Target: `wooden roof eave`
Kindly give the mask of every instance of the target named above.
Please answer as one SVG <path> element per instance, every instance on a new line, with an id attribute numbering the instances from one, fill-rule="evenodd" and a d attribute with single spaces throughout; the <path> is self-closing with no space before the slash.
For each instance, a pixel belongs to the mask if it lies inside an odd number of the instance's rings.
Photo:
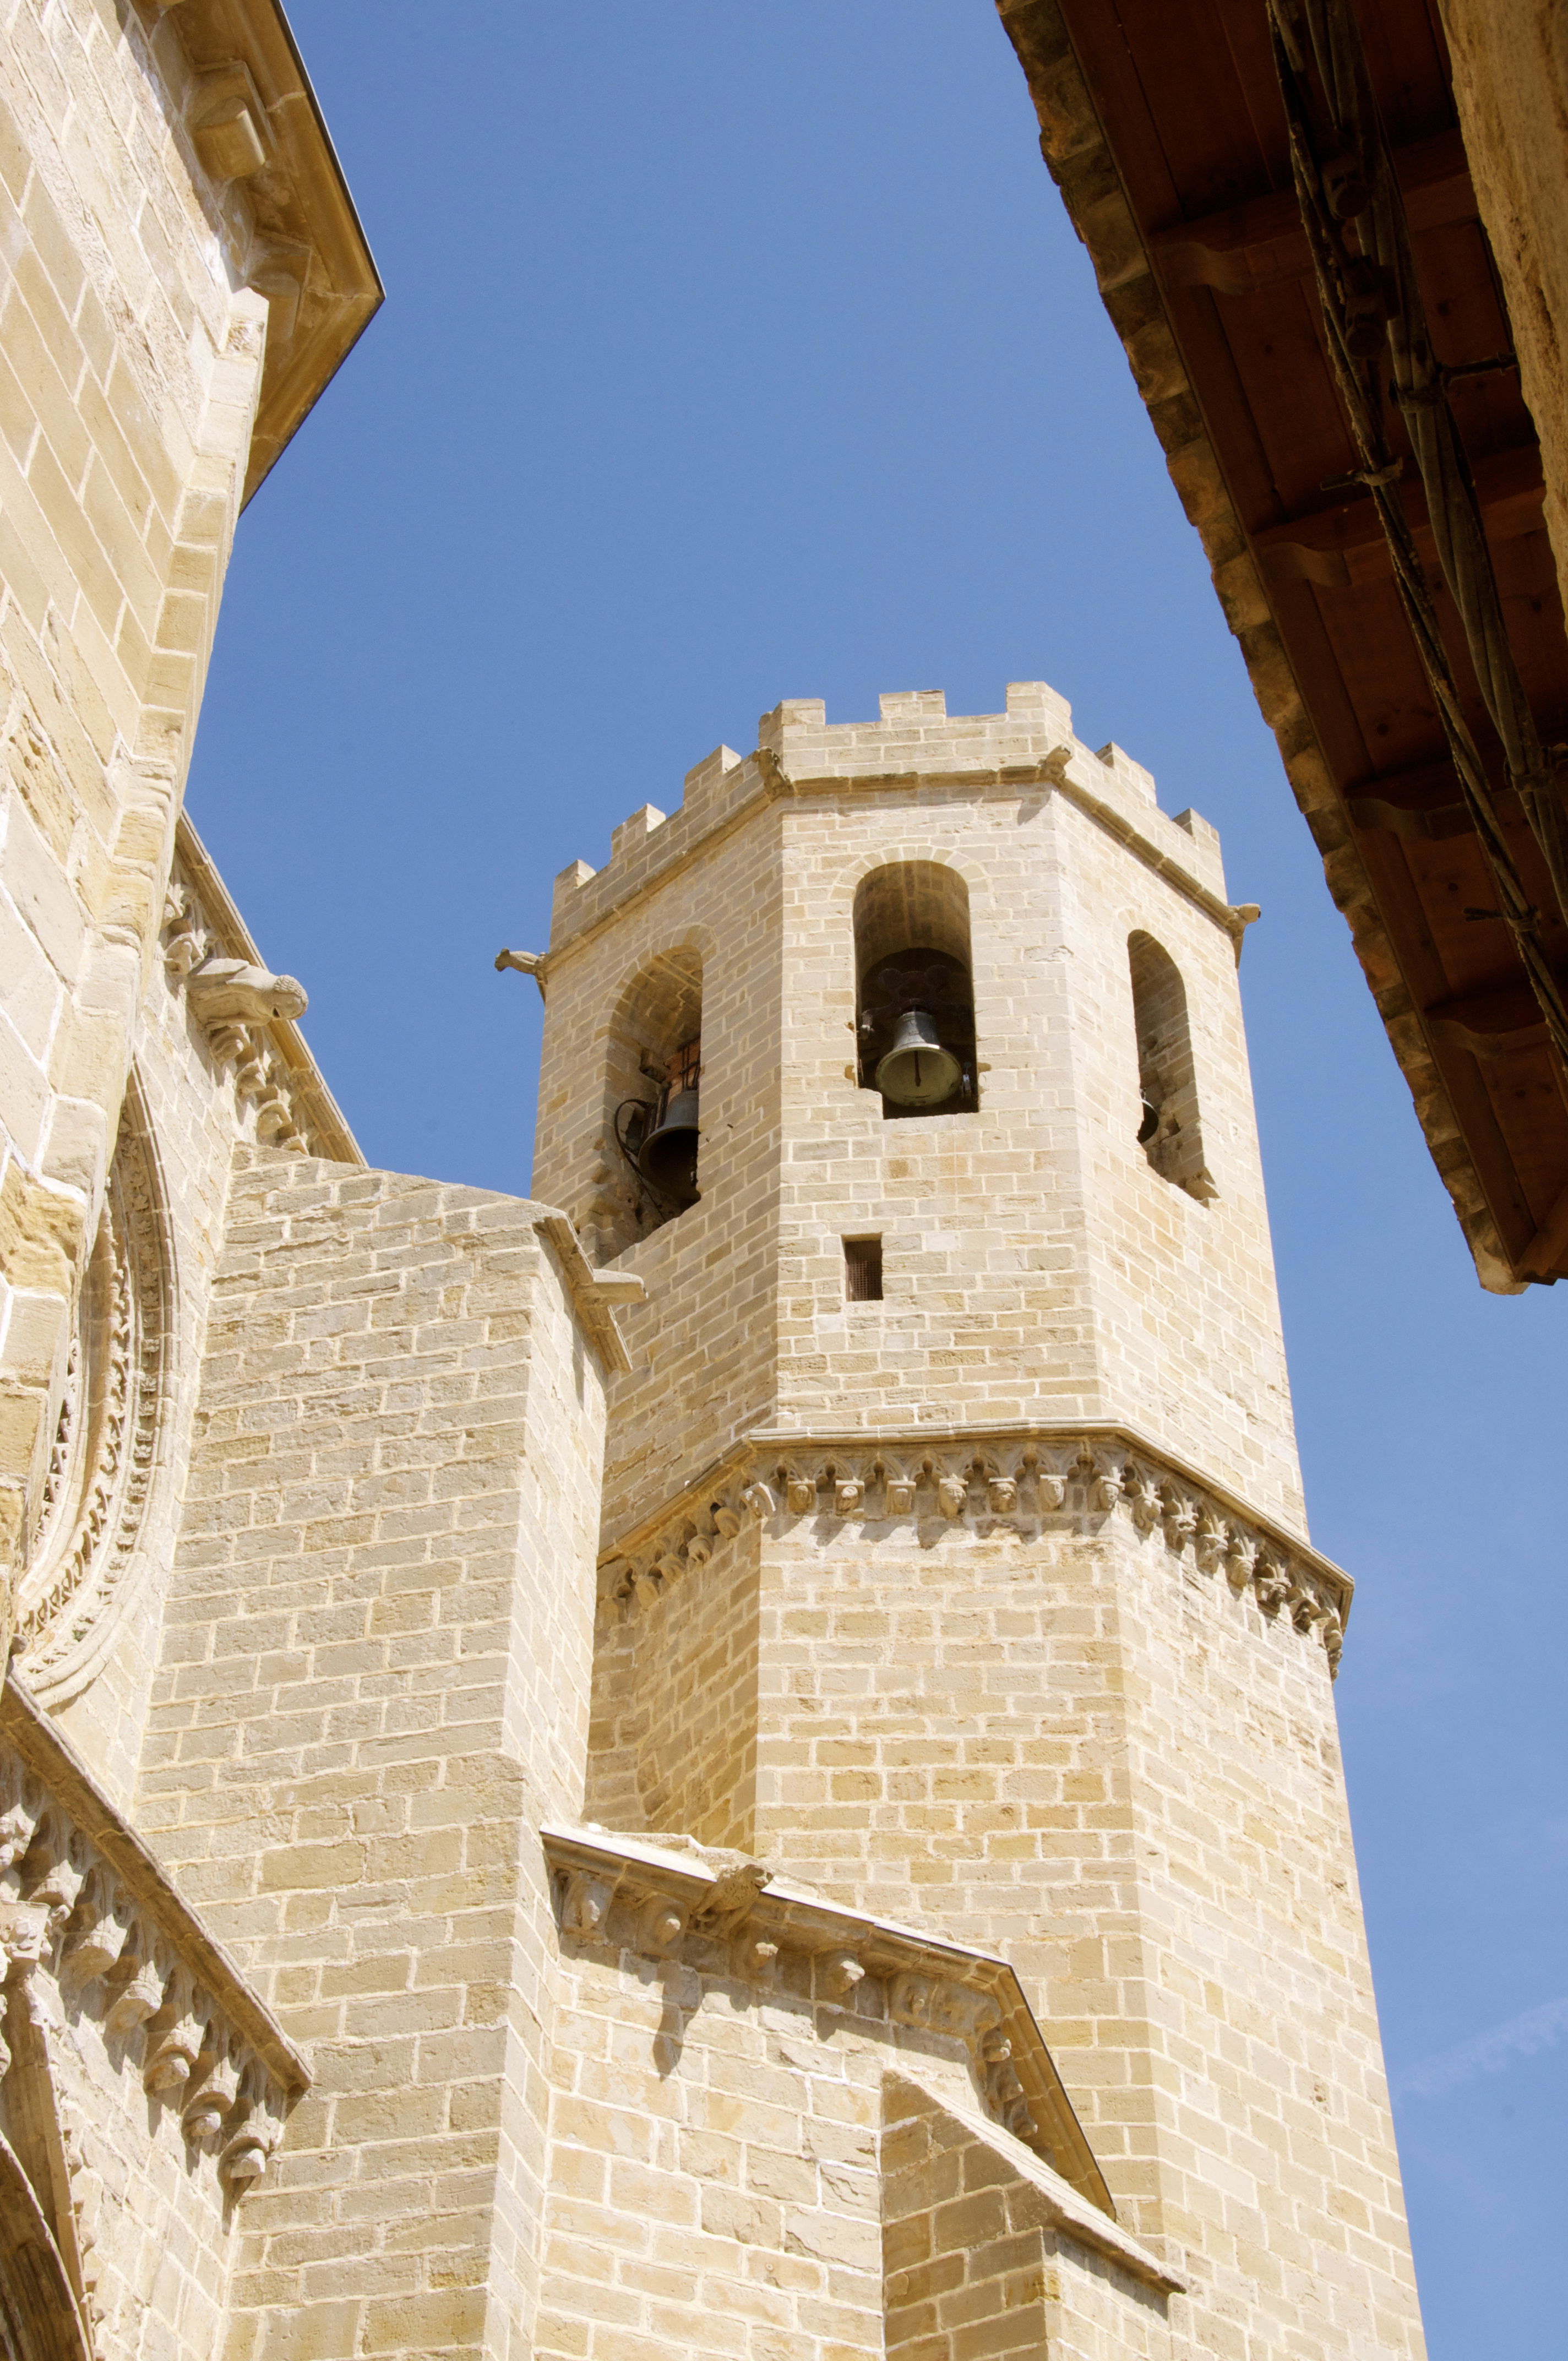
<path id="1" fill-rule="evenodd" d="M 1441 1177 L 1449 1191 L 1483 1286 L 1494 1292 L 1523 1292 L 1491 1213 L 1462 1124 L 1382 915 L 1374 887 L 1297 682 L 1266 587 L 1253 557 L 1186 368 L 1150 249 L 1142 234 L 1057 0 L 997 0 L 999 14 L 1022 65 L 1041 128 L 1041 152 L 1092 263 L 1102 300 L 1123 345 L 1185 511 L 1203 543 L 1222 609 L 1242 653 L 1260 709 L 1275 734 L 1289 783 L 1317 845 L 1331 894 L 1343 914 Z"/>

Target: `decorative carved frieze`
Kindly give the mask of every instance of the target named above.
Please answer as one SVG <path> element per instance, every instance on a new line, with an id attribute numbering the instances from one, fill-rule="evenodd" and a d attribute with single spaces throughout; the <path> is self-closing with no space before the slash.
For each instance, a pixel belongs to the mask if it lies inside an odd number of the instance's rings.
<path id="1" fill-rule="evenodd" d="M 137 2072 L 148 2100 L 178 2111 L 194 2164 L 201 2150 L 212 2154 L 222 2186 L 236 2196 L 266 2173 L 291 2107 L 310 2085 L 306 2066 L 227 1958 L 175 1892 L 159 1864 L 93 1784 L 91 1775 L 12 1675 L 0 1696 L 0 2077 L 13 2065 L 5 1993 L 21 1999 L 21 2021 L 48 2064 L 53 2045 L 70 2040 L 84 2017 L 96 2017 L 106 2038 L 106 2054 L 122 2072 Z"/>
<path id="2" fill-rule="evenodd" d="M 1320 1642 L 1336 1671 L 1352 1591 L 1350 1579 L 1329 1561 L 1135 1435 L 1121 1431 L 1020 1429 L 950 1435 L 852 1439 L 755 1435 L 735 1448 L 709 1477 L 625 1536 L 602 1561 L 610 1602 L 630 1611 L 651 1608 L 750 1519 L 776 1528 L 810 1518 L 820 1529 L 852 1528 L 870 1544 L 927 1525 L 980 1539 L 1002 1531 L 1026 1540 L 1123 1518 L 1145 1543 L 1212 1580 L 1222 1572 L 1235 1593 L 1249 1592 L 1267 1619 L 1287 1611 L 1295 1630 Z"/>
<path id="3" fill-rule="evenodd" d="M 362 1159 L 296 1027 L 307 1008 L 307 994 L 296 980 L 266 968 L 191 824 L 182 817 L 165 906 L 162 934 L 163 965 L 171 989 L 182 995 L 194 1026 L 218 1068 L 231 1076 L 240 1111 L 253 1110 L 256 1137 L 265 1145 L 358 1163 Z"/>
<path id="4" fill-rule="evenodd" d="M 849 1909 L 773 1875 L 766 1866 L 682 1839 L 665 1841 L 549 1825 L 542 1832 L 553 1876 L 562 1937 L 583 1949 L 680 1965 L 702 1975 L 759 1986 L 777 2004 L 842 2012 L 861 2031 L 959 2045 L 990 2116 L 1038 2154 L 1105 2214 L 1114 2215 L 1109 2193 L 1013 1970 L 995 1955 Z"/>
<path id="5" fill-rule="evenodd" d="M 291 977 L 275 975 L 256 962 L 225 956 L 206 921 L 200 900 L 186 884 L 171 882 L 165 903 L 164 961 L 171 983 L 181 989 L 215 1062 L 233 1074 L 238 1104 L 255 1109 L 257 1136 L 266 1143 L 306 1154 L 310 1145 L 293 1115 L 288 1074 L 265 1029 L 278 1018 L 292 1020 L 303 1014 L 308 1003 L 302 988 Z"/>

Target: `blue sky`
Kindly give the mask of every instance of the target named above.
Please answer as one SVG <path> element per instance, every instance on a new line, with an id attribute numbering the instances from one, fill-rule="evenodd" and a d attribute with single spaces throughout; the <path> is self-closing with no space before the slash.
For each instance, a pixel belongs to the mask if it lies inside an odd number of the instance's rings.
<path id="1" fill-rule="evenodd" d="M 685 770 L 785 696 L 823 696 L 833 720 L 872 716 L 879 690 L 942 686 L 951 711 L 996 710 L 1008 678 L 1044 677 L 1073 700 L 1080 737 L 1116 740 L 1154 771 L 1168 811 L 1193 804 L 1222 829 L 1233 898 L 1264 905 L 1242 970 L 1313 1535 L 1361 1584 L 1338 1693 L 1371 1937 L 1433 2361 L 1563 2349 L 1554 2260 L 1568 2194 L 1568 1803 L 1564 1795 L 1564 1291 L 1483 1296 L 1091 276 L 1043 167 L 1022 79 L 987 0 L 665 0 L 665 4 L 291 0 L 291 13 L 389 289 L 389 304 L 241 523 L 189 800 L 269 961 L 306 982 L 309 1035 L 372 1163 L 526 1191 L 539 1014 L 532 984 L 491 969 L 499 945 L 543 946 L 552 875 L 573 858 L 605 859 L 610 827 L 645 800 L 673 808 Z"/>

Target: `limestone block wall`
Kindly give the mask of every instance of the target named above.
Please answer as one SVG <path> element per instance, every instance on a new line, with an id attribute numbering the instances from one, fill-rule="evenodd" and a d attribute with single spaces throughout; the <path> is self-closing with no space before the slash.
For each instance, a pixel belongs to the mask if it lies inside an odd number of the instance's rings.
<path id="1" fill-rule="evenodd" d="M 894 1432 L 926 1421 L 965 1429 L 1032 1418 L 1123 1419 L 1223 1479 L 1267 1511 L 1302 1521 L 1299 1482 L 1231 934 L 1064 791 L 958 782 L 946 794 L 893 785 L 857 799 L 811 791 L 786 807 L 788 906 L 783 1056 L 786 1183 L 781 1213 L 779 1420 L 815 1432 Z M 916 859 L 953 868 L 968 884 L 981 1090 L 980 1111 L 893 1121 L 847 1069 L 854 1007 L 852 906 L 856 885 L 883 863 Z M 1127 941 L 1139 929 L 1162 941 L 1186 979 L 1204 1144 L 1216 1193 L 1202 1202 L 1152 1169 L 1137 1139 L 1142 1115 Z M 861 1234 L 882 1237 L 883 1301 L 847 1301 L 842 1239 Z M 1073 774 L 1107 766 L 1080 754 Z"/>
<path id="2" fill-rule="evenodd" d="M 884 2354 L 900 2361 L 988 2361 L 1033 2346 L 1067 2361 L 1157 2361 L 1173 2351 L 1168 2307 L 1162 2294 L 1064 2234 L 1030 2178 L 1006 2169 L 995 2141 L 965 2107 L 894 2074 L 884 2080 L 882 2148 Z"/>
<path id="3" fill-rule="evenodd" d="M 212 1285 L 221 1254 L 231 1164 L 245 1130 L 227 1076 L 216 1068 L 201 1028 L 191 1017 L 177 984 L 159 961 L 153 970 L 136 1027 L 131 1085 L 121 1124 L 141 1126 L 157 1197 L 155 1213 L 165 1251 L 163 1301 L 144 1310 L 163 1330 L 160 1402 L 148 1496 L 119 1597 L 101 1603 L 86 1648 L 24 1649 L 22 1661 L 37 1686 L 118 1801 L 128 1805 L 134 1790 L 158 1659 L 163 1606 L 179 1533 L 182 1471 L 188 1465 Z"/>
<path id="4" fill-rule="evenodd" d="M 1003 1951 L 1029 1992 L 1124 2220 L 1190 2280 L 1194 2350 L 1289 2349 L 1310 2361 L 1420 2352 L 1419 2322 L 1338 1753 L 1326 1654 L 1311 1637 L 1153 1530 L 1083 1510 L 1033 1543 L 934 1519 L 919 1532 L 784 1521 L 762 1549 L 756 1813 L 744 1842 L 828 1893 Z"/>
<path id="5" fill-rule="evenodd" d="M 565 1269 L 538 1228 L 548 1208 L 255 1148 L 240 1149 L 212 1313 L 185 1520 L 137 1800 L 139 1825 L 311 2057 L 316 2087 L 292 2117 L 275 2180 L 247 2202 L 229 2348 L 235 2355 L 521 2354 L 530 2348 L 543 2181 L 553 1933 L 534 1827 L 548 1812 L 579 1807 L 587 1719 L 592 1559 L 602 1436 L 603 1379 Z"/>
<path id="6" fill-rule="evenodd" d="M 644 1851 L 589 1829 L 576 1850 L 595 1854 L 592 1869 L 557 1879 L 563 1929 L 547 2244 L 537 2346 L 540 2356 L 716 2355 L 838 2356 L 919 2350 L 958 2356 L 1039 2348 L 1100 2361 L 1168 2361 L 1176 2280 L 1113 2220 L 981 2108 L 970 2043 L 934 2014 L 931 1980 L 897 1971 L 900 1957 L 927 1958 L 917 1937 L 827 1911 L 794 1883 L 752 1896 L 771 1916 L 751 1918 L 718 1881 L 749 1874 L 680 1855 Z M 960 1975 L 981 1964 L 940 1946 L 928 1963 Z"/>
<path id="7" fill-rule="evenodd" d="M 70 1310 L 95 1226 L 139 998 L 158 930 L 177 807 L 249 448 L 269 312 L 264 297 L 235 286 L 220 203 L 176 131 L 180 104 L 166 77 L 173 49 L 134 11 L 81 0 L 4 0 L 0 35 L 6 68 L 0 108 L 0 244 L 8 260 L 0 309 L 0 942 L 6 992 L 0 1033 L 0 1510 L 6 1562 L 16 1564 L 34 1520 L 64 1371 Z"/>
<path id="8" fill-rule="evenodd" d="M 681 1831 L 707 1845 L 748 1846 L 755 1841 L 759 1723 L 761 1537 L 751 1526 L 719 1549 L 711 1579 L 704 1564 L 696 1577 L 673 1584 L 655 1616 L 624 1611 L 607 1584 L 601 1593 L 596 1627 L 586 1811 L 589 1818 L 616 1829 Z"/>
<path id="9" fill-rule="evenodd" d="M 222 2345 L 238 2210 L 309 2076 L 302 2062 L 62 1737 L 12 1674 L 0 1689 L 0 2258 L 5 2326 L 18 2351 L 70 2356 L 70 2361 L 206 2360 Z"/>
<path id="10" fill-rule="evenodd" d="M 701 1202 L 617 1256 L 614 1268 L 640 1275 L 663 1309 L 629 1308 L 625 1330 L 633 1369 L 611 1384 L 614 1451 L 607 1470 L 605 1524 L 611 1529 L 710 1460 L 770 1408 L 773 1388 L 780 1126 L 781 849 L 777 820 L 764 810 L 745 829 L 716 832 L 702 862 L 681 867 L 634 899 L 621 922 L 567 943 L 551 961 L 533 1184 L 591 1235 L 597 1203 L 620 1160 L 609 1133 L 614 1093 L 606 1085 L 616 1016 L 652 964 L 674 950 L 689 950 L 702 962 Z M 653 840 L 640 817 L 618 833 L 617 862 L 637 865 Z"/>

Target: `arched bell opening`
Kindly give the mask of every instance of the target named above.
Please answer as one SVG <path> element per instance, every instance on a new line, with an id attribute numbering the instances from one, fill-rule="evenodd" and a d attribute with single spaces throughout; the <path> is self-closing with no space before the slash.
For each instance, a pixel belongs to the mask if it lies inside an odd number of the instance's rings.
<path id="1" fill-rule="evenodd" d="M 1140 1089 L 1139 1142 L 1152 1169 L 1201 1202 L 1218 1194 L 1205 1164 L 1186 993 L 1180 972 L 1163 946 L 1145 932 L 1134 931 L 1128 943 Z"/>
<path id="2" fill-rule="evenodd" d="M 696 1204 L 700 1195 L 698 1178 L 703 962 L 695 949 L 681 947 L 660 955 L 641 972 L 623 994 L 609 1027 L 606 1072 L 607 1155 L 601 1167 L 604 1180 L 593 1210 L 599 1259 L 608 1259 Z"/>
<path id="3" fill-rule="evenodd" d="M 979 1102 L 968 886 L 959 873 L 936 862 L 914 861 L 885 864 L 861 881 L 854 906 L 860 1085 L 879 1092 L 886 1120 L 977 1112 Z"/>

